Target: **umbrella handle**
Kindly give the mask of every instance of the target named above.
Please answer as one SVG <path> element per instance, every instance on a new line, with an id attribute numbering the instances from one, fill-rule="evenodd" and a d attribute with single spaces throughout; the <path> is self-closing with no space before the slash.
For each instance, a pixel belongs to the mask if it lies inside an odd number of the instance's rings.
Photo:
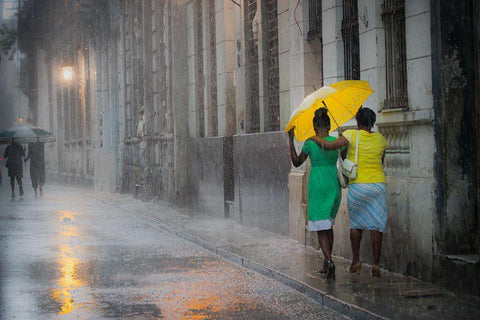
<path id="1" fill-rule="evenodd" d="M 333 120 L 337 126 L 337 128 L 341 127 L 339 126 L 331 112 L 329 110 L 325 102 L 324 101 L 323 99 L 322 102 L 322 103 L 330 114 Z"/>

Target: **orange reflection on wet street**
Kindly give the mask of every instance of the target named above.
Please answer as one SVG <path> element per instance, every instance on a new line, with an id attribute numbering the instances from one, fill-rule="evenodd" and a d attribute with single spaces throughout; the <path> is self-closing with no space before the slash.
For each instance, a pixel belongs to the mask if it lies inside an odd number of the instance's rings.
<path id="1" fill-rule="evenodd" d="M 79 232 L 76 226 L 68 225 L 62 225 L 59 234 L 60 236 L 58 240 L 59 246 L 59 255 L 57 259 L 59 267 L 58 269 L 60 277 L 56 281 L 59 287 L 52 290 L 51 296 L 59 305 L 60 309 L 59 314 L 65 314 L 69 313 L 76 308 L 75 301 L 71 293 L 72 289 L 82 286 L 83 284 L 78 274 L 79 259 L 77 257 L 77 252 L 68 244 L 71 240 L 71 238 L 79 235 Z M 73 221 L 77 213 L 69 211 L 65 211 L 59 211 L 61 223 L 68 223 Z"/>
<path id="2" fill-rule="evenodd" d="M 60 222 L 70 222 L 74 220 L 74 218 L 79 214 L 76 212 L 64 210 L 60 210 L 59 213 L 59 218 Z"/>
<path id="3" fill-rule="evenodd" d="M 210 318 L 211 314 L 215 314 L 217 312 L 221 310 L 220 300 L 219 296 L 215 295 L 208 296 L 204 296 L 203 298 L 194 298 L 187 301 L 186 300 L 185 309 L 189 311 L 181 318 L 187 320 L 196 320 Z"/>
<path id="4" fill-rule="evenodd" d="M 163 286 L 162 300 L 157 303 L 161 307 L 164 318 L 176 318 L 186 320 L 215 319 L 235 312 L 246 305 L 255 305 L 255 301 L 246 296 L 239 294 L 243 289 L 243 284 L 241 280 L 230 274 L 218 274 L 225 262 L 211 261 L 206 261 L 202 263 L 202 269 L 188 270 L 182 267 L 182 275 L 178 283 L 176 278 L 171 278 L 168 288 L 173 288 L 169 290 Z M 185 278 L 192 280 L 187 285 L 185 282 Z"/>

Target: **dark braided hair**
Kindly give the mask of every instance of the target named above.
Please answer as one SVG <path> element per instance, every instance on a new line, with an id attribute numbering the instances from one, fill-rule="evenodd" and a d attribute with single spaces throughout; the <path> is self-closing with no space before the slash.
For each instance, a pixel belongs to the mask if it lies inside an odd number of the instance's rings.
<path id="1" fill-rule="evenodd" d="M 364 126 L 373 127 L 376 121 L 376 115 L 374 111 L 369 108 L 365 107 L 360 107 L 356 114 L 356 118 L 357 124 Z"/>
<path id="2" fill-rule="evenodd" d="M 315 111 L 315 115 L 313 119 L 313 125 L 315 129 L 326 128 L 329 132 L 331 126 L 330 119 L 328 115 L 328 111 L 327 109 L 322 107 L 323 108 L 320 108 Z"/>

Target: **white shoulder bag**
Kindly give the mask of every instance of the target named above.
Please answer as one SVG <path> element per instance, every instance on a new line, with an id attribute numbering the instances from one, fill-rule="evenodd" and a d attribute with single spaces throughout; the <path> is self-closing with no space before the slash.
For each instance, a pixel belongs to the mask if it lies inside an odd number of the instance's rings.
<path id="1" fill-rule="evenodd" d="M 343 175 L 350 179 L 355 179 L 357 174 L 357 167 L 359 143 L 359 132 L 360 131 L 356 130 L 356 147 L 355 158 L 355 162 L 350 161 L 352 160 L 347 159 L 343 160 L 341 167 Z"/>
<path id="2" fill-rule="evenodd" d="M 341 152 L 339 148 L 338 151 L 337 170 L 337 177 L 341 188 L 348 188 L 349 184 L 348 178 L 345 176 L 344 175 L 342 171 L 342 166 L 343 160 L 341 156 Z"/>

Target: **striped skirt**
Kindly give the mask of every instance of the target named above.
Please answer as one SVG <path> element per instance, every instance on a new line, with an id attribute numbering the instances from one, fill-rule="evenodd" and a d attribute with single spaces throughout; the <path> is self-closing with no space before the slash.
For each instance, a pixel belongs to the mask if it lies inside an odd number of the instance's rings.
<path id="1" fill-rule="evenodd" d="M 387 189 L 385 183 L 354 183 L 349 186 L 347 202 L 350 220 L 350 229 L 362 229 L 377 230 L 381 232 L 385 232 L 388 212 L 387 211 Z"/>

